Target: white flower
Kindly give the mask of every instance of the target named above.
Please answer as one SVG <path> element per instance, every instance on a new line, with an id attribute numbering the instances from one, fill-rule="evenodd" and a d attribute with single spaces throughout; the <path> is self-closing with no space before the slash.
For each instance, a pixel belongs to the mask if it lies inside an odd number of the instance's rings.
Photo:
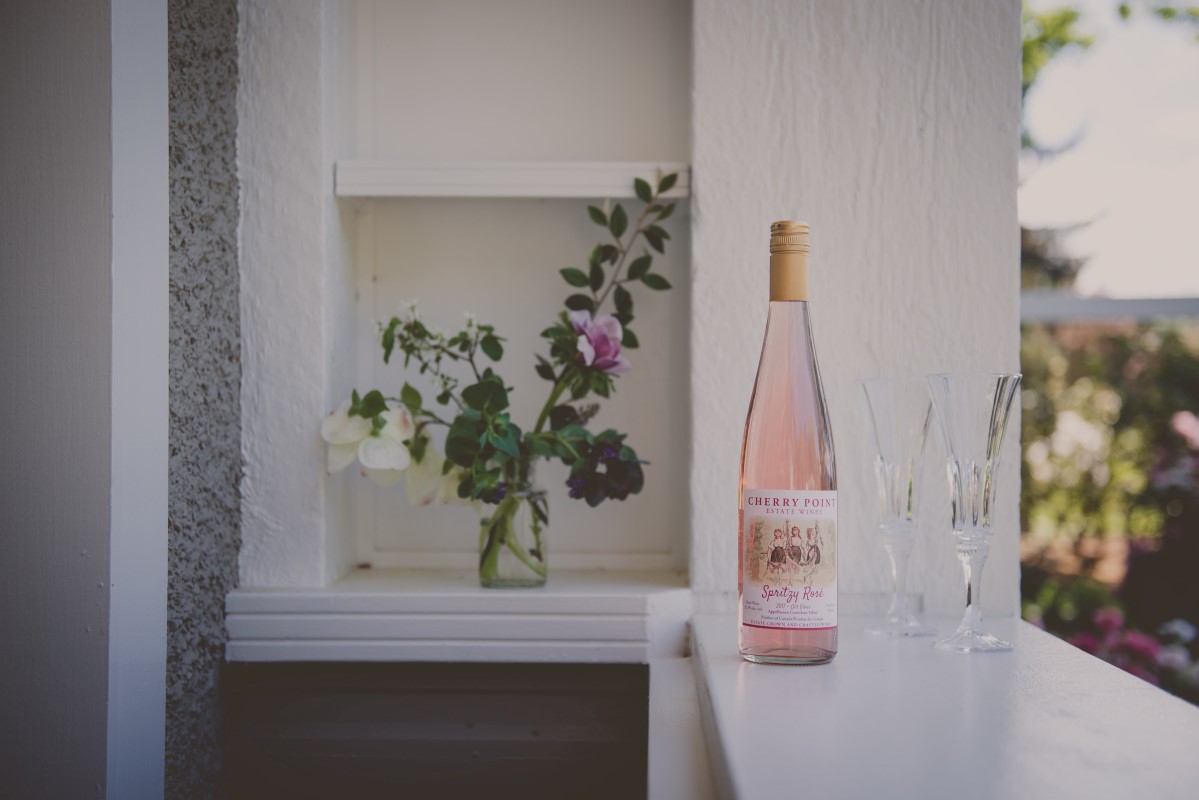
<path id="1" fill-rule="evenodd" d="M 321 436 L 328 443 L 327 468 L 331 474 L 340 471 L 357 459 L 362 465 L 362 474 L 381 485 L 390 485 L 399 481 L 410 462 L 410 454 L 403 442 L 414 434 L 414 425 L 406 409 L 398 408 L 382 412 L 379 417 L 385 424 L 376 431 L 371 421 L 356 415 L 349 415 L 350 402 L 346 402 L 322 421 Z"/>
<path id="2" fill-rule="evenodd" d="M 1191 662 L 1189 650 L 1181 644 L 1174 644 L 1162 648 L 1158 653 L 1156 659 L 1158 666 L 1175 671 L 1182 671 L 1189 667 Z"/>
<path id="3" fill-rule="evenodd" d="M 455 504 L 465 502 L 458 497 L 457 488 L 463 476 L 463 470 L 455 465 L 446 475 L 442 473 L 444 457 L 430 448 L 426 452 L 422 460 L 411 465 L 407 472 L 406 491 L 409 503 L 417 506 Z"/>
<path id="4" fill-rule="evenodd" d="M 1158 630 L 1159 636 L 1172 636 L 1176 638 L 1183 644 L 1189 644 L 1195 637 L 1197 632 L 1195 626 L 1183 619 L 1175 619 L 1163 624 Z"/>
<path id="5" fill-rule="evenodd" d="M 321 437 L 328 443 L 327 470 L 331 474 L 341 471 L 356 459 L 360 443 L 371 434 L 371 422 L 360 416 L 348 414 L 351 403 L 347 400 L 336 410 L 325 417 L 321 424 Z"/>
<path id="6" fill-rule="evenodd" d="M 385 486 L 393 485 L 400 480 L 411 461 L 409 451 L 403 442 L 414 434 L 414 426 L 407 410 L 401 407 L 382 412 L 379 416 L 385 423 L 381 429 L 374 432 L 359 444 L 358 459 L 363 468 L 361 473 L 377 484 Z"/>

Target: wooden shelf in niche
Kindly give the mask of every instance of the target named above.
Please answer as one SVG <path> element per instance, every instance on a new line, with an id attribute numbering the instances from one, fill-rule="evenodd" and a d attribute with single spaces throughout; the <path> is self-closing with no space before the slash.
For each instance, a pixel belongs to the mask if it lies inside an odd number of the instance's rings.
<path id="1" fill-rule="evenodd" d="M 494 161 L 384 161 L 346 160 L 335 164 L 335 196 L 346 198 L 458 197 L 463 198 L 547 198 L 620 199 L 633 197 L 633 181 L 637 176 L 648 180 L 659 173 L 677 172 L 680 180 L 665 196 L 671 198 L 687 197 L 690 191 L 690 170 L 688 164 L 676 162 L 516 162 Z"/>

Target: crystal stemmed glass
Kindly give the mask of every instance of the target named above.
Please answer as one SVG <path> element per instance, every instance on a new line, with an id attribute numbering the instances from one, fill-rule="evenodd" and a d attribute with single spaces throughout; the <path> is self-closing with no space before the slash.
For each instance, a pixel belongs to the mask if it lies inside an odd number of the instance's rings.
<path id="1" fill-rule="evenodd" d="M 919 481 L 931 416 L 930 398 L 926 382 L 922 377 L 896 380 L 865 380 L 860 382 L 871 427 L 875 449 L 875 468 L 881 506 L 880 530 L 883 545 L 890 559 L 892 578 L 892 595 L 889 607 L 882 622 L 867 629 L 870 634 L 897 637 L 929 636 L 936 632 L 933 628 L 923 625 L 909 607 L 907 591 L 908 566 L 916 538 L 919 506 Z"/>
<path id="2" fill-rule="evenodd" d="M 1021 374 L 940 374 L 927 377 L 935 419 L 946 451 L 952 522 L 958 557 L 963 566 L 967 593 L 967 604 L 961 623 L 952 635 L 936 642 L 935 647 L 963 652 L 1008 651 L 1013 646 L 981 630 L 981 579 L 993 530 L 995 497 L 1001 454 L 1012 402 L 1020 383 Z"/>

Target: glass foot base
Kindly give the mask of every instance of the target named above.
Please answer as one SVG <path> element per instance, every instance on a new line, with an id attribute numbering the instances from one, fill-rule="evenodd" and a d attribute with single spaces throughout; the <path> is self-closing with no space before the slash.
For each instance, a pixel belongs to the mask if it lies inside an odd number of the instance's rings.
<path id="1" fill-rule="evenodd" d="M 939 640 L 933 645 L 937 648 L 965 653 L 978 652 L 992 652 L 1009 651 L 1013 649 L 1013 645 L 994 636 L 980 631 L 968 630 L 958 630 L 949 637 Z"/>
<path id="2" fill-rule="evenodd" d="M 922 624 L 916 618 L 889 617 L 865 629 L 865 633 L 875 636 L 896 638 L 917 637 L 925 637 L 935 635 L 937 631 L 933 628 Z"/>
<path id="3" fill-rule="evenodd" d="M 800 666 L 825 664 L 832 660 L 835 655 L 835 651 L 828 651 L 817 648 L 810 648 L 803 651 L 741 651 L 741 656 L 747 661 L 760 664 L 789 665 Z"/>

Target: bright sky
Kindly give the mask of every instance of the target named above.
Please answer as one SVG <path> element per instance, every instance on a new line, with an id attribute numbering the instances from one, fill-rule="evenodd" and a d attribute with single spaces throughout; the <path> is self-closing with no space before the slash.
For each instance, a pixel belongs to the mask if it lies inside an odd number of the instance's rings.
<path id="1" fill-rule="evenodd" d="M 1054 160 L 1026 170 L 1019 196 L 1019 216 L 1025 227 L 1049 227 L 1091 221 L 1065 240 L 1070 254 L 1090 257 L 1076 284 L 1081 294 L 1120 297 L 1199 296 L 1199 43 L 1195 37 L 1199 27 L 1182 23 L 1167 24 L 1141 13 L 1124 23 L 1116 15 L 1117 0 L 1064 0 L 1082 11 L 1081 28 L 1096 38 L 1089 50 L 1063 52 L 1042 72 L 1027 99 L 1027 122 L 1034 139 L 1046 147 L 1063 142 L 1081 130 L 1083 137 L 1076 147 Z M 1030 5 L 1039 9 L 1062 6 L 1063 0 L 1037 0 Z"/>

